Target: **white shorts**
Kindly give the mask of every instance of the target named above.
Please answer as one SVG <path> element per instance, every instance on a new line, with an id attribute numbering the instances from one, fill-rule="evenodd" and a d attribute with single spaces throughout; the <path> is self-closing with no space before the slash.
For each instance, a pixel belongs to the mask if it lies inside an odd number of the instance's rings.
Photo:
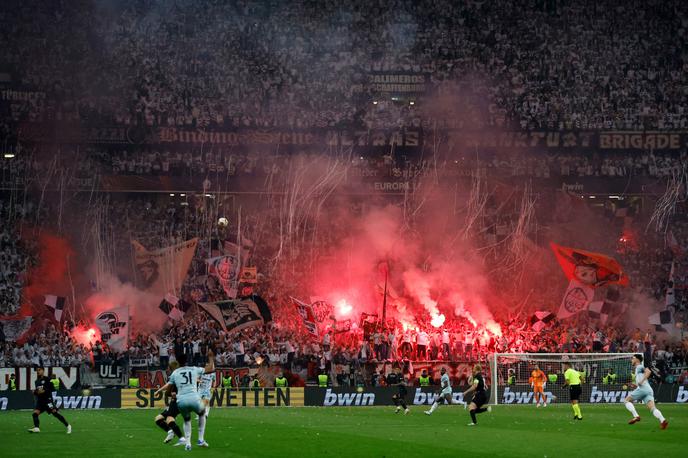
<path id="1" fill-rule="evenodd" d="M 452 389 L 450 388 L 444 388 L 441 393 L 442 396 L 448 395 L 452 395 Z"/>
<path id="2" fill-rule="evenodd" d="M 203 412 L 204 408 L 201 404 L 200 398 L 197 396 L 188 396 L 177 399 L 177 403 L 179 410 L 183 417 L 188 417 L 192 413 L 196 413 L 198 414 Z"/>
<path id="3" fill-rule="evenodd" d="M 646 403 L 650 401 L 654 401 L 654 394 L 652 388 L 646 387 L 639 387 L 629 393 L 634 401 Z"/>

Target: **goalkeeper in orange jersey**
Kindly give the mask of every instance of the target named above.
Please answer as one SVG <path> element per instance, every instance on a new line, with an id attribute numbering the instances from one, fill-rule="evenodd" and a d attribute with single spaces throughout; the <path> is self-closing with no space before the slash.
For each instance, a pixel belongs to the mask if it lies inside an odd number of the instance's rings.
<path id="1" fill-rule="evenodd" d="M 547 401 L 546 397 L 544 393 L 544 388 L 546 384 L 547 379 L 545 373 L 538 367 L 540 366 L 536 364 L 534 369 L 532 371 L 529 380 L 534 393 L 534 399 L 536 403 L 536 407 L 540 408 L 540 404 L 542 401 L 543 407 L 547 407 Z"/>

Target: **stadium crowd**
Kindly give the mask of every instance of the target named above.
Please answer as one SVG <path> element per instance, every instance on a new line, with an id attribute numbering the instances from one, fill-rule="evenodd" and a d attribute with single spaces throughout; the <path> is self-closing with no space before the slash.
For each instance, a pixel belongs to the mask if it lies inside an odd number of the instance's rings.
<path id="1" fill-rule="evenodd" d="M 37 95 L 13 102 L 9 113 L 14 120 L 190 126 L 218 125 L 316 127 L 350 125 L 367 128 L 446 124 L 470 129 L 498 125 L 522 128 L 668 129 L 688 127 L 685 60 L 680 43 L 686 41 L 688 12 L 683 2 L 626 2 L 616 8 L 605 8 L 590 0 L 572 3 L 537 0 L 522 2 L 379 1 L 275 2 L 176 2 L 128 0 L 107 7 L 96 2 L 84 9 L 78 4 L 12 0 L 0 18 L 5 27 L 0 35 L 7 75 L 16 90 L 31 91 Z M 392 100 L 385 95 L 396 94 L 374 82 L 379 75 L 419 76 L 422 83 Z M 426 96 L 459 103 L 408 103 Z"/>
<path id="2" fill-rule="evenodd" d="M 171 126 L 233 130 L 256 127 L 374 129 L 402 128 L 511 129 L 684 129 L 688 127 L 688 66 L 682 44 L 688 36 L 688 3 L 634 0 L 616 8 L 605 8 L 591 0 L 576 2 L 529 0 L 523 2 L 362 0 L 277 2 L 124 0 L 115 5 L 11 0 L 0 12 L 0 42 L 3 46 L 0 100 L 3 136 L 20 124 L 36 124 L 150 127 Z M 625 333 L 619 321 L 601 323 L 584 316 L 573 323 L 554 322 L 536 332 L 528 321 L 536 309 L 556 310 L 559 299 L 543 288 L 534 292 L 527 305 L 510 316 L 496 316 L 501 334 L 450 316 L 441 329 L 424 322 L 360 320 L 311 338 L 288 299 L 306 292 L 308 286 L 265 276 L 256 289 L 272 307 L 274 323 L 229 336 L 194 306 L 181 321 L 168 323 L 160 333 L 136 331 L 125 354 L 118 354 L 99 341 L 88 347 L 76 341 L 72 331 L 83 324 L 50 325 L 21 343 L 0 341 L 0 367 L 94 364 L 100 362 L 144 360 L 146 366 L 159 367 L 183 352 L 199 365 L 213 347 L 218 365 L 238 367 L 266 364 L 329 370 L 333 365 L 363 366 L 374 361 L 481 360 L 490 352 L 620 352 L 639 352 L 671 369 L 688 366 L 688 341 L 667 343 L 664 333 L 643 327 Z M 352 167 L 366 174 L 405 178 L 432 171 L 436 176 L 471 175 L 530 177 L 669 177 L 686 168 L 685 148 L 674 155 L 651 151 L 608 154 L 513 152 L 486 153 L 478 158 L 452 156 L 438 164 L 388 153 L 352 157 Z M 105 211 L 87 213 L 95 226 L 127 228 L 109 235 L 110 251 L 98 254 L 115 264 L 128 262 L 133 238 L 151 250 L 198 236 L 199 244 L 180 296 L 191 303 L 222 298 L 222 288 L 207 271 L 206 258 L 212 256 L 219 202 L 207 205 L 204 192 L 176 202 L 149 196 L 126 198 L 98 196 Z M 79 145 L 75 177 L 96 177 L 112 175 L 225 177 L 271 175 L 285 171 L 293 154 L 262 150 Z M 39 218 L 35 204 L 5 193 L 0 201 L 0 315 L 12 315 L 18 310 L 28 270 L 42 262 L 32 239 L 20 235 L 21 228 L 57 217 Z M 622 263 L 639 283 L 634 288 L 659 300 L 665 296 L 672 264 L 678 308 L 685 309 L 686 265 L 681 256 L 649 236 L 617 252 Z M 3 184 L 25 183 L 56 174 L 58 165 L 24 149 L 14 159 L 0 161 Z M 264 220 L 260 237 L 265 252 L 251 254 L 259 272 L 265 272 L 278 242 L 264 235 L 280 223 L 261 213 L 246 218 Z M 412 76 L 424 82 L 412 92 L 390 90 L 373 81 Z M 688 240 L 688 226 L 679 212 L 673 219 L 669 231 L 680 241 Z M 520 214 L 509 213 L 495 217 L 501 226 L 516 227 Z M 85 206 L 60 212 L 60 221 L 77 221 Z M 326 233 L 312 243 L 329 246 Z"/>

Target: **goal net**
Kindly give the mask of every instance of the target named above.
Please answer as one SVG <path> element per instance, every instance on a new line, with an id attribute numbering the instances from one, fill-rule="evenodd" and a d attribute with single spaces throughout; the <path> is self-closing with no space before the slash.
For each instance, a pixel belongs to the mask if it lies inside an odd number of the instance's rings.
<path id="1" fill-rule="evenodd" d="M 553 354 L 543 353 L 525 353 L 521 354 L 494 354 L 491 362 L 492 386 L 490 402 L 494 404 L 536 404 L 536 399 L 531 382 L 532 372 L 538 368 L 545 374 L 544 394 L 548 403 L 569 403 L 568 387 L 564 386 L 563 363 L 568 362 L 583 375 L 581 402 L 602 403 L 622 402 L 629 390 L 628 386 L 632 380 L 631 353 L 580 353 L 576 354 L 566 353 Z"/>

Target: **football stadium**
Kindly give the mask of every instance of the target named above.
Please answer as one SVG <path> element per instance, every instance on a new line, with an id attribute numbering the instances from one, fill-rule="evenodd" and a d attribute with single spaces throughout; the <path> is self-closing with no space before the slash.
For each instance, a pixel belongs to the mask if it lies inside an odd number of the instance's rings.
<path id="1" fill-rule="evenodd" d="M 688 456 L 688 47 L 688 2 L 677 0 L 65 0 L 6 0 L 0 4 L 0 382 L 0 454 L 4 457 L 153 457 L 174 455 L 348 457 L 468 456 L 483 457 Z"/>

